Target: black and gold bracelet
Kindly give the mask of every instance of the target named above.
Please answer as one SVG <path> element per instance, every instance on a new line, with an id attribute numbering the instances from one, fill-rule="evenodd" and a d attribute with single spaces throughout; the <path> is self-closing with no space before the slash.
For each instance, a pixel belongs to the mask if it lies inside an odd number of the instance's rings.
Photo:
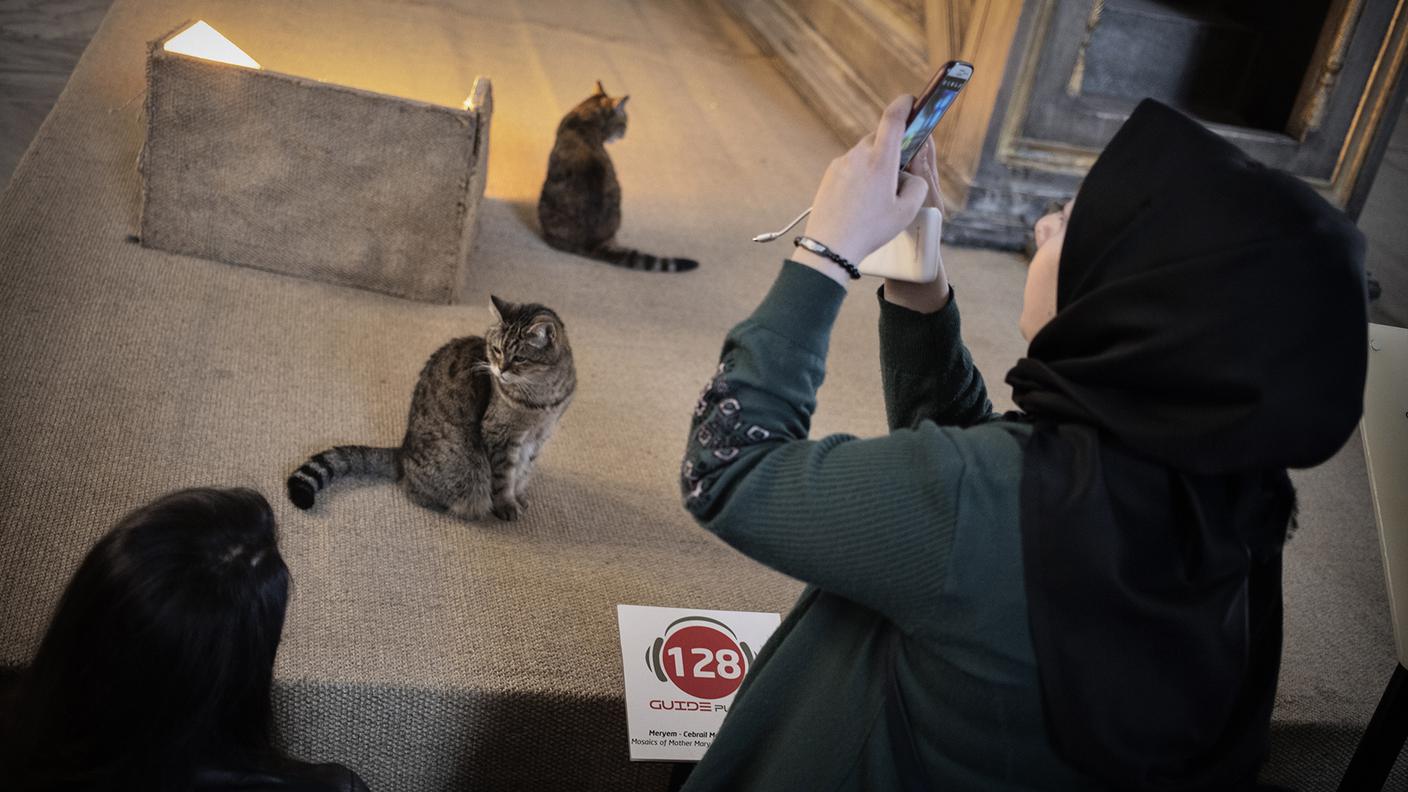
<path id="1" fill-rule="evenodd" d="M 812 238 L 802 235 L 794 238 L 794 245 L 805 249 L 813 253 L 829 259 L 840 266 L 849 273 L 851 279 L 856 280 L 861 279 L 861 273 L 857 267 L 848 260 L 834 251 L 824 244 Z"/>

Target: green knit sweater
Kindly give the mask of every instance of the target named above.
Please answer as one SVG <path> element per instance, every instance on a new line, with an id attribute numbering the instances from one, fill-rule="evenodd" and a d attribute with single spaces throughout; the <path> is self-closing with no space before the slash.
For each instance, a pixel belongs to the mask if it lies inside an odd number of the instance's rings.
<path id="1" fill-rule="evenodd" d="M 906 788 L 897 772 L 897 741 L 911 739 L 924 777 L 918 787 L 946 790 L 1093 789 L 1096 785 L 1055 756 L 1045 730 L 1023 586 L 1018 497 L 1026 424 L 998 420 L 960 335 L 957 305 L 924 316 L 881 300 L 881 363 L 890 435 L 866 440 L 844 435 L 807 440 L 817 390 L 823 379 L 829 334 L 846 292 L 821 274 L 789 260 L 757 311 L 728 334 L 718 370 L 697 405 L 681 476 L 686 507 L 702 524 L 742 553 L 811 585 L 756 659 L 711 749 L 693 772 L 685 790 L 878 790 Z M 913 737 L 898 734 L 886 702 L 891 667 Z"/>

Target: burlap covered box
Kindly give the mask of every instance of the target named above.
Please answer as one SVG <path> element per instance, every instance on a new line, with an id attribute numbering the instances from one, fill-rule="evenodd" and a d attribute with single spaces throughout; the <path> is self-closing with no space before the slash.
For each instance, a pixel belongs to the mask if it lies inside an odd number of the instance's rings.
<path id="1" fill-rule="evenodd" d="M 143 194 L 140 239 L 148 247 L 432 302 L 456 302 L 475 237 L 486 175 L 492 100 L 490 80 L 480 76 L 461 110 L 168 51 L 163 44 L 191 25 L 187 23 L 150 44 L 147 68 L 146 137 L 140 161 Z"/>

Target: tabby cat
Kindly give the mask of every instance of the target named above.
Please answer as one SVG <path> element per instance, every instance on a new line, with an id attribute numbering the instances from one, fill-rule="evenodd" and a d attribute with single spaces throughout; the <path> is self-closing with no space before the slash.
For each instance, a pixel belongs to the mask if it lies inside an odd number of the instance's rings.
<path id="1" fill-rule="evenodd" d="M 437 350 L 423 367 L 412 397 L 405 437 L 400 447 L 339 446 L 312 456 L 286 481 L 290 500 L 300 509 L 312 508 L 316 493 L 341 475 L 358 474 L 397 479 L 414 503 L 473 521 L 491 513 L 503 520 L 516 520 L 525 505 L 523 493 L 534 470 L 536 458 L 572 399 L 576 384 L 573 356 L 561 318 L 552 310 L 539 304 L 515 304 L 490 296 L 495 322 L 484 335 L 454 339 Z"/>
<path id="2" fill-rule="evenodd" d="M 614 239 L 621 222 L 621 191 L 612 162 L 605 149 L 605 144 L 624 136 L 627 123 L 625 105 L 630 96 L 609 97 L 601 83 L 597 80 L 597 92 L 572 109 L 559 124 L 538 206 L 539 220 L 544 239 L 552 247 L 629 268 L 650 271 L 681 272 L 695 269 L 699 262 L 686 258 L 666 258 L 618 246 Z"/>

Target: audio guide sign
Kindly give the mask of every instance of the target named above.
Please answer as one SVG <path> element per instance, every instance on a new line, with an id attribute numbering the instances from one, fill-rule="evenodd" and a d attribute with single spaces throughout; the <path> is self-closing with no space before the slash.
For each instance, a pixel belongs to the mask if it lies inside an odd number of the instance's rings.
<path id="1" fill-rule="evenodd" d="M 761 646 L 781 622 L 778 614 L 617 605 L 623 662 L 631 760 L 695 761 L 701 758 L 716 734 Z"/>

